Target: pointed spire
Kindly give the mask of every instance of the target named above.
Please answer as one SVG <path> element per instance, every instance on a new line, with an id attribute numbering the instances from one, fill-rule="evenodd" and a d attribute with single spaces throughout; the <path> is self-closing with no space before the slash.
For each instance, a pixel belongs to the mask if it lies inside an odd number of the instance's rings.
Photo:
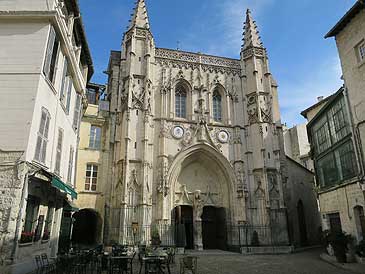
<path id="1" fill-rule="evenodd" d="M 134 13 L 132 15 L 132 19 L 130 20 L 130 24 L 128 29 L 130 29 L 134 27 L 149 29 L 150 27 L 149 22 L 145 0 L 137 0 L 136 5 L 134 9 Z"/>
<path id="2" fill-rule="evenodd" d="M 244 28 L 244 34 L 243 32 L 244 37 L 243 39 L 244 43 L 242 48 L 243 50 L 247 49 L 251 47 L 259 47 L 263 48 L 263 44 L 259 35 L 259 31 L 257 30 L 257 26 L 255 21 L 254 21 L 252 17 L 251 12 L 248 8 L 246 14 L 246 20 Z"/>

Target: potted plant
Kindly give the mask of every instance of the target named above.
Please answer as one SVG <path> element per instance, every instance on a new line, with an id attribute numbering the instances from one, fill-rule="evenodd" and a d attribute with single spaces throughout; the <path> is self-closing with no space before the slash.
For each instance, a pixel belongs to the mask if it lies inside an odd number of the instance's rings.
<path id="1" fill-rule="evenodd" d="M 363 258 L 365 258 L 365 240 L 363 240 L 359 242 L 357 246 L 356 244 L 355 250 L 356 254 L 360 257 Z"/>
<path id="2" fill-rule="evenodd" d="M 155 246 L 159 246 L 161 243 L 159 231 L 156 224 L 152 227 L 151 236 L 151 245 Z"/>
<path id="3" fill-rule="evenodd" d="M 44 241 L 49 240 L 50 235 L 49 231 L 45 229 L 43 233 L 42 240 Z"/>
<path id="4" fill-rule="evenodd" d="M 348 250 L 348 245 L 351 241 L 351 236 L 342 231 L 326 231 L 326 242 L 332 246 L 334 253 L 335 256 L 338 262 L 343 263 L 347 262 L 346 261 L 346 253 Z"/>
<path id="5" fill-rule="evenodd" d="M 20 237 L 19 243 L 23 244 L 25 243 L 29 243 L 33 241 L 34 233 L 35 232 L 24 232 L 24 230 L 21 234 L 21 239 Z"/>
<path id="6" fill-rule="evenodd" d="M 251 244 L 251 246 L 258 246 L 260 245 L 258 232 L 255 230 L 252 235 Z"/>

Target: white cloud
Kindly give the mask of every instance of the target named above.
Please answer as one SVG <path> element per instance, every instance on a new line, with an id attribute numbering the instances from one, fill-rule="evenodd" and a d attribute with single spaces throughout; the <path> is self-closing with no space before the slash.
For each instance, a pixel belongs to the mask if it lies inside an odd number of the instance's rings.
<path id="1" fill-rule="evenodd" d="M 300 79 L 291 79 L 283 80 L 279 89 L 279 102 L 281 110 L 282 120 L 283 123 L 287 123 L 288 126 L 292 126 L 303 122 L 306 120 L 299 114 L 305 109 L 316 103 L 319 96 L 327 96 L 337 91 L 343 84 L 341 77 L 342 73 L 340 63 L 338 57 L 334 57 L 317 64 L 319 65 L 315 68 L 311 70 L 305 75 L 299 75 Z"/>
<path id="2" fill-rule="evenodd" d="M 259 18 L 261 13 L 263 13 L 265 9 L 269 7 L 275 0 L 230 0 L 228 1 L 219 1 L 217 7 L 221 12 L 217 26 L 223 33 L 224 41 L 230 41 L 222 48 L 214 48 L 210 49 L 218 55 L 236 55 L 240 51 L 240 47 L 242 44 L 242 39 L 243 27 L 246 17 L 246 10 L 250 9 L 255 20 Z"/>

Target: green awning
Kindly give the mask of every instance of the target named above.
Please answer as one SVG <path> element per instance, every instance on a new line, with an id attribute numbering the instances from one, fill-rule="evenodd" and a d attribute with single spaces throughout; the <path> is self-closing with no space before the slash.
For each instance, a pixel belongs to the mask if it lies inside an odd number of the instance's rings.
<path id="1" fill-rule="evenodd" d="M 65 201 L 67 205 L 65 207 L 64 205 L 64 210 L 75 212 L 80 210 L 79 209 L 75 203 L 74 202 L 67 199 L 66 201 L 65 199 Z"/>
<path id="2" fill-rule="evenodd" d="M 70 195 L 73 199 L 77 199 L 77 192 L 70 186 L 61 181 L 59 178 L 55 177 L 53 177 L 52 180 L 52 185 L 62 191 Z"/>

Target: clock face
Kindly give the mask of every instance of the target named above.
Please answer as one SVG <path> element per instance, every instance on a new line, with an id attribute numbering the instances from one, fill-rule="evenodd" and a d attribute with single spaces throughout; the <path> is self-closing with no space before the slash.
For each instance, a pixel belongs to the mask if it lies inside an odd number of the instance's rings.
<path id="1" fill-rule="evenodd" d="M 229 134 L 224 130 L 222 130 L 218 132 L 217 136 L 218 140 L 222 143 L 227 143 L 229 139 Z"/>
<path id="2" fill-rule="evenodd" d="M 172 131 L 172 133 L 173 137 L 177 139 L 181 139 L 183 137 L 184 133 L 184 129 L 180 126 L 175 126 Z"/>

